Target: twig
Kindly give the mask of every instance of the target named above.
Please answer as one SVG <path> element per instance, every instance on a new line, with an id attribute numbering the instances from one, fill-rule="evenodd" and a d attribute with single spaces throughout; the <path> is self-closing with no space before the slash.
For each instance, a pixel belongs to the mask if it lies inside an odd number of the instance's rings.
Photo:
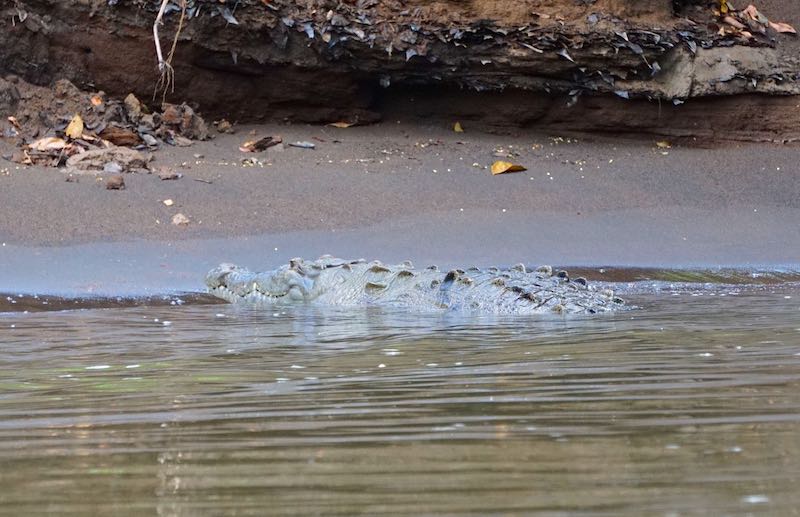
<path id="1" fill-rule="evenodd" d="M 213 182 L 212 181 L 198 178 L 193 178 L 193 181 L 195 181 L 208 184 L 213 184 Z"/>

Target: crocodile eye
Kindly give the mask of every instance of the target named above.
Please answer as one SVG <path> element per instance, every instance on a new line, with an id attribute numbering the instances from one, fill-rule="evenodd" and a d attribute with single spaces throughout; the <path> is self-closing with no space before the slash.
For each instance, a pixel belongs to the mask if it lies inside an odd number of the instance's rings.
<path id="1" fill-rule="evenodd" d="M 387 285 L 382 283 L 372 282 L 368 282 L 365 286 L 365 291 L 370 292 L 380 291 L 386 289 Z"/>

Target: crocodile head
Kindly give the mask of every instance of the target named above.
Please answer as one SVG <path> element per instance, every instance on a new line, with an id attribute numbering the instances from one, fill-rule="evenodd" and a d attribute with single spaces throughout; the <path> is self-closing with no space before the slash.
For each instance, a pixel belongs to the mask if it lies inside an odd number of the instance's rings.
<path id="1" fill-rule="evenodd" d="M 272 303 L 283 301 L 291 302 L 308 300 L 314 280 L 301 268 L 291 264 L 270 272 L 254 273 L 244 268 L 225 263 L 211 270 L 207 275 L 205 280 L 210 292 L 232 302 L 243 301 Z"/>

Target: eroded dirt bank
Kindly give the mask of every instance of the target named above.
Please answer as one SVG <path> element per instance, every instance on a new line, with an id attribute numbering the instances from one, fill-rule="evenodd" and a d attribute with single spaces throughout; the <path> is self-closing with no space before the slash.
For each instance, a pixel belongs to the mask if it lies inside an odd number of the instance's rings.
<path id="1" fill-rule="evenodd" d="M 177 29 L 181 26 L 175 58 L 175 91 L 166 97 L 173 102 L 189 101 L 207 114 L 242 121 L 273 120 L 373 122 L 410 98 L 425 96 L 435 100 L 420 110 L 406 101 L 407 114 L 452 118 L 464 110 L 463 96 L 483 110 L 473 114 L 494 127 L 523 126 L 571 128 L 581 131 L 634 132 L 781 141 L 796 139 L 800 112 L 796 98 L 800 68 L 796 38 L 756 26 L 737 29 L 713 13 L 713 1 L 605 0 L 582 2 L 548 0 L 336 1 L 331 0 L 218 2 L 194 0 L 182 17 L 179 1 L 169 4 L 161 39 L 167 53 Z M 120 97 L 135 92 L 141 98 L 151 98 L 158 78 L 151 28 L 159 2 L 141 0 L 95 1 L 18 0 L 4 9 L 0 37 L 0 69 L 41 85 L 61 78 Z M 772 19 L 800 25 L 800 6 L 788 0 L 767 0 L 758 7 Z"/>

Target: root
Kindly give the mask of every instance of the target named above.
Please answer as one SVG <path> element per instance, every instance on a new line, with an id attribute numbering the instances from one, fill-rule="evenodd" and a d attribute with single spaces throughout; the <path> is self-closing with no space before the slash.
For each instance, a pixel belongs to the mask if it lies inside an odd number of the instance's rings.
<path id="1" fill-rule="evenodd" d="M 174 92 L 175 84 L 175 73 L 172 64 L 178 41 L 184 25 L 186 13 L 186 0 L 181 0 L 181 14 L 178 26 L 168 56 L 164 59 L 160 41 L 158 29 L 159 25 L 163 24 L 163 17 L 169 0 L 162 0 L 160 9 L 153 25 L 153 32 L 158 62 L 158 67 L 160 76 L 154 90 L 153 99 L 155 101 L 160 91 L 161 95 L 161 104 L 165 102 L 167 94 Z"/>

